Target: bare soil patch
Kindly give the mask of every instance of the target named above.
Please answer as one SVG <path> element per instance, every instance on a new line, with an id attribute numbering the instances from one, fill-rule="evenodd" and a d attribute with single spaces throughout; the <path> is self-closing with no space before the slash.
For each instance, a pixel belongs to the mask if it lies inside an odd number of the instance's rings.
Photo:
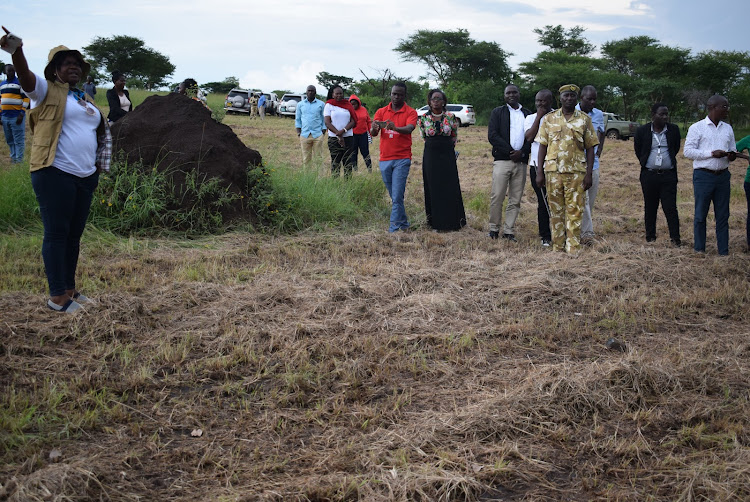
<path id="1" fill-rule="evenodd" d="M 98 300 L 80 316 L 53 316 L 45 308 L 41 259 L 36 266 L 39 279 L 34 289 L 0 294 L 0 369 L 3 448 L 0 463 L 0 500 L 297 500 L 301 501 L 348 500 L 741 500 L 750 498 L 750 315 L 750 255 L 743 252 L 745 200 L 737 181 L 743 166 L 735 163 L 730 228 L 730 257 L 692 252 L 692 191 L 687 160 L 680 159 L 679 205 L 685 248 L 670 248 L 663 216 L 659 216 L 659 241 L 645 244 L 637 166 L 630 142 L 608 142 L 602 160 L 602 182 L 594 220 L 599 240 L 576 257 L 545 251 L 537 244 L 534 195 L 529 187 L 519 222 L 519 244 L 491 241 L 486 236 L 487 215 L 480 206 L 489 194 L 491 166 L 485 128 L 461 129 L 459 172 L 472 224 L 458 233 L 438 234 L 422 229 L 389 236 L 384 219 L 356 232 L 331 231 L 282 236 L 235 233 L 194 242 L 134 241 L 107 247 L 86 241 L 80 270 L 84 289 Z M 236 117 L 233 126 L 242 139 L 275 144 L 275 156 L 297 162 L 298 146 L 291 122 L 270 118 L 261 126 Z M 418 224 L 421 193 L 420 166 L 415 162 L 407 193 L 410 215 Z M 604 343 L 613 336 L 626 345 L 626 352 L 608 350 Z M 63 453 L 56 463 L 48 455 L 53 448 Z M 414 141 L 417 162 L 422 143 Z"/>

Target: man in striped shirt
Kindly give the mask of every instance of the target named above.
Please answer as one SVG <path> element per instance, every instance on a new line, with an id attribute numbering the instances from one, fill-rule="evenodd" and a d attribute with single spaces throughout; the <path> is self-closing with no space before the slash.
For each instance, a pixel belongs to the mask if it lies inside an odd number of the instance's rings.
<path id="1" fill-rule="evenodd" d="M 8 64 L 5 68 L 7 79 L 0 83 L 0 116 L 7 144 L 9 145 L 11 161 L 15 163 L 19 163 L 23 161 L 25 146 L 25 111 L 29 106 L 29 99 L 22 91 L 14 69 L 13 65 Z"/>

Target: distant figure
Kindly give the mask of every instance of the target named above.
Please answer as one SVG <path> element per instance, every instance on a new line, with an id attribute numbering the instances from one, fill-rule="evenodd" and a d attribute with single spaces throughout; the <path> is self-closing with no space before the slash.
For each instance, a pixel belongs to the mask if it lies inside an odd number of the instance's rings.
<path id="1" fill-rule="evenodd" d="M 0 83 L 0 116 L 6 141 L 9 147 L 11 163 L 21 163 L 24 157 L 25 147 L 25 120 L 26 110 L 29 106 L 29 99 L 22 89 L 15 72 L 15 67 L 9 63 L 5 68 L 6 79 Z"/>
<path id="2" fill-rule="evenodd" d="M 749 165 L 746 172 L 744 180 L 744 190 L 746 195 L 748 211 L 746 222 L 746 240 L 749 252 L 750 250 L 750 165 Z M 743 137 L 736 145 L 737 152 L 742 152 L 747 149 L 750 153 L 750 135 Z"/>
<path id="3" fill-rule="evenodd" d="M 249 98 L 248 98 L 250 109 L 251 118 L 256 118 L 258 115 L 258 103 L 259 101 L 255 93 L 249 93 Z"/>
<path id="4" fill-rule="evenodd" d="M 418 127 L 425 142 L 422 168 L 426 217 L 427 223 L 435 231 L 452 231 L 459 230 L 466 225 L 466 217 L 461 193 L 455 148 L 457 137 L 458 124 L 454 115 L 446 111 L 447 98 L 440 89 L 431 89 L 428 94 L 427 100 L 430 111 L 418 118 Z"/>
<path id="5" fill-rule="evenodd" d="M 535 140 L 539 142 L 537 181 L 538 186 L 546 184 L 549 206 L 553 250 L 574 253 L 579 252 L 581 247 L 580 236 L 582 216 L 585 202 L 585 191 L 591 187 L 594 158 L 594 147 L 599 144 L 590 117 L 583 112 L 576 109 L 579 87 L 573 84 L 567 84 L 559 89 L 562 108 L 546 115 Z"/>
<path id="6" fill-rule="evenodd" d="M 106 94 L 108 103 L 110 110 L 108 116 L 110 123 L 114 123 L 126 115 L 132 108 L 132 104 L 129 98 L 129 93 L 125 88 L 125 75 L 116 70 L 112 74 L 112 80 L 115 86 L 108 90 Z"/>
<path id="7" fill-rule="evenodd" d="M 693 181 L 695 205 L 694 224 L 694 251 L 705 252 L 706 240 L 706 220 L 711 203 L 713 202 L 716 225 L 717 246 L 719 255 L 729 255 L 729 228 L 728 224 L 730 196 L 730 181 L 729 162 L 736 159 L 736 144 L 732 126 L 723 121 L 728 117 L 729 103 L 725 97 L 715 94 L 707 102 L 708 115 L 705 119 L 690 126 L 684 143 L 684 157 L 693 160 Z"/>
<path id="8" fill-rule="evenodd" d="M 372 163 L 369 151 L 369 144 L 371 140 L 369 133 L 372 122 L 368 112 L 365 106 L 361 104 L 360 100 L 356 95 L 352 94 L 348 99 L 354 109 L 357 117 L 357 123 L 353 130 L 354 144 L 354 170 L 358 170 L 358 152 L 361 152 L 363 158 L 368 171 L 371 172 L 372 168 Z"/>
<path id="9" fill-rule="evenodd" d="M 391 103 L 376 111 L 371 129 L 372 136 L 377 136 L 382 132 L 380 143 L 380 161 L 379 165 L 382 178 L 392 201 L 392 205 L 389 228 L 389 232 L 404 231 L 408 230 L 409 224 L 405 210 L 404 197 L 406 186 L 411 164 L 412 133 L 417 123 L 417 112 L 406 103 L 407 88 L 405 82 L 397 82 L 392 86 L 391 95 Z"/>
<path id="10" fill-rule="evenodd" d="M 295 115 L 295 125 L 298 136 L 300 139 L 300 145 L 302 152 L 302 164 L 304 168 L 310 168 L 313 155 L 320 157 L 322 149 L 322 142 L 326 136 L 323 133 L 327 130 L 324 119 L 324 108 L 325 104 L 320 100 L 316 98 L 316 87 L 310 84 L 305 91 L 306 98 L 301 100 L 296 108 Z"/>
<path id="11" fill-rule="evenodd" d="M 96 86 L 91 76 L 88 76 L 86 82 L 85 84 L 84 82 L 83 88 L 84 92 L 89 95 L 92 99 L 94 98 L 97 91 L 96 90 Z"/>
<path id="12" fill-rule="evenodd" d="M 489 238 L 498 239 L 500 235 L 503 206 L 507 193 L 508 202 L 505 211 L 505 219 L 502 225 L 502 238 L 515 243 L 515 223 L 520 211 L 520 204 L 525 184 L 526 166 L 532 143 L 525 140 L 524 129 L 525 117 L 532 112 L 519 104 L 520 94 L 517 85 L 509 84 L 504 91 L 505 105 L 495 108 L 491 113 L 488 129 L 488 139 L 492 146 L 493 166 L 490 203 L 489 226 Z"/>
<path id="13" fill-rule="evenodd" d="M 548 207 L 546 186 L 536 184 L 539 143 L 535 139 L 546 114 L 554 110 L 553 105 L 554 96 L 551 91 L 547 89 L 543 89 L 537 93 L 535 97 L 536 113 L 531 114 L 526 116 L 524 123 L 525 137 L 526 141 L 532 142 L 529 159 L 529 177 L 537 198 L 537 215 L 539 236 L 543 247 L 551 247 L 550 217 Z"/>
<path id="14" fill-rule="evenodd" d="M 356 114 L 351 104 L 344 97 L 343 87 L 336 85 L 329 92 L 328 99 L 324 107 L 324 119 L 328 134 L 328 145 L 331 157 L 331 171 L 333 177 L 338 177 L 343 163 L 344 177 L 351 178 L 356 152 L 352 130 L 356 124 Z"/>
<path id="15" fill-rule="evenodd" d="M 656 223 L 658 207 L 660 202 L 666 219 L 672 244 L 678 248 L 681 244 L 679 219 L 676 200 L 677 196 L 677 161 L 676 156 L 680 149 L 681 135 L 678 125 L 668 122 L 669 114 L 667 105 L 663 103 L 655 103 L 651 108 L 652 122 L 639 127 L 634 137 L 634 149 L 641 166 L 640 179 L 644 200 L 644 218 L 647 243 L 656 241 Z"/>
<path id="16" fill-rule="evenodd" d="M 264 120 L 265 118 L 266 97 L 265 94 L 260 94 L 260 97 L 258 101 L 258 110 L 261 120 Z"/>
<path id="17" fill-rule="evenodd" d="M 603 112 L 599 109 L 595 107 L 597 99 L 597 91 L 593 85 L 585 85 L 581 91 L 580 103 L 575 108 L 588 114 L 591 119 L 594 128 L 596 132 L 599 143 L 594 152 L 594 163 L 592 173 L 592 186 L 585 193 L 585 202 L 581 230 L 581 239 L 584 244 L 592 244 L 595 237 L 592 218 L 594 206 L 599 187 L 600 173 L 600 157 L 605 139 L 605 124 Z"/>

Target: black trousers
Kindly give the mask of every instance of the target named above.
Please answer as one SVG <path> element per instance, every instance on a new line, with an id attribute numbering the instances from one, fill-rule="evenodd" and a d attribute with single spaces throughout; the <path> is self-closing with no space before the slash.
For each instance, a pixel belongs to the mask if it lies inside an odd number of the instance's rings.
<path id="1" fill-rule="evenodd" d="M 551 241 L 550 221 L 546 198 L 546 186 L 539 187 L 536 182 L 536 166 L 531 165 L 529 171 L 529 176 L 531 181 L 531 185 L 536 194 L 538 204 L 537 213 L 539 235 L 543 240 Z"/>
<path id="2" fill-rule="evenodd" d="M 666 218 L 671 241 L 680 241 L 679 217 L 676 204 L 677 190 L 677 174 L 676 169 L 657 171 L 641 168 L 640 180 L 644 199 L 644 216 L 646 236 L 647 240 L 656 239 L 656 220 L 660 201 Z"/>
<path id="3" fill-rule="evenodd" d="M 337 137 L 328 137 L 328 145 L 331 156 L 331 167 L 332 177 L 338 177 L 343 163 L 344 176 L 349 179 L 352 175 L 352 171 L 356 158 L 356 151 L 353 136 L 344 137 L 344 146 L 340 145 Z"/>

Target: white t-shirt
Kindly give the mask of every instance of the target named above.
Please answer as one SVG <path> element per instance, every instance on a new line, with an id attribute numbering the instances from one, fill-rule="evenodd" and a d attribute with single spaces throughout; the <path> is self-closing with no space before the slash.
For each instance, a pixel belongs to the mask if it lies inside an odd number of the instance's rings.
<path id="1" fill-rule="evenodd" d="M 539 146 L 539 142 L 535 141 L 534 140 L 531 146 L 531 150 L 529 160 L 529 165 L 533 166 L 537 166 Z M 536 112 L 525 117 L 524 126 L 524 133 L 530 129 L 534 122 L 537 116 Z M 544 120 L 544 116 L 540 121 L 540 127 Z"/>
<path id="2" fill-rule="evenodd" d="M 98 144 L 97 139 L 97 129 L 102 119 L 100 112 L 89 103 L 88 109 L 93 109 L 95 113 L 91 115 L 87 114 L 85 109 L 78 103 L 78 99 L 69 92 L 66 101 L 61 132 L 58 141 L 55 157 L 51 165 L 67 173 L 80 177 L 88 177 L 96 172 L 95 161 Z M 44 77 L 36 74 L 36 85 L 34 90 L 28 93 L 32 110 L 44 102 L 48 89 L 48 83 Z"/>
<path id="3" fill-rule="evenodd" d="M 351 116 L 349 111 L 343 108 L 326 103 L 324 107 L 324 116 L 330 117 L 334 127 L 339 130 L 343 129 L 351 120 Z M 352 130 L 348 130 L 343 136 L 348 137 L 353 135 Z M 336 135 L 329 130 L 328 133 L 328 137 L 335 137 Z"/>

